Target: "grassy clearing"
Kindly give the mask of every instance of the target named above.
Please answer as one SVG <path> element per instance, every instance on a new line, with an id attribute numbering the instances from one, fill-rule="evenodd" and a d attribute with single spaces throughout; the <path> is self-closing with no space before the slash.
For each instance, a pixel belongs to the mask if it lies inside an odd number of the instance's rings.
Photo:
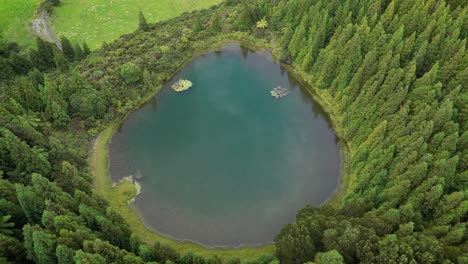
<path id="1" fill-rule="evenodd" d="M 110 42 L 122 35 L 130 33 L 137 29 L 139 11 L 141 10 L 149 23 L 168 19 L 177 16 L 184 12 L 199 9 L 208 8 L 221 2 L 221 0 L 130 0 L 124 1 L 120 0 L 63 0 L 59 7 L 54 10 L 52 27 L 58 36 L 63 35 L 74 42 L 81 43 L 85 40 L 92 49 L 99 48 L 104 41 Z M 1 1 L 12 1 L 10 0 L 0 0 Z"/>
<path id="2" fill-rule="evenodd" d="M 0 33 L 2 33 L 5 40 L 18 42 L 19 44 L 26 45 L 31 45 L 34 43 L 34 39 L 31 33 L 31 21 L 33 18 L 36 10 L 39 6 L 42 0 L 0 0 Z"/>

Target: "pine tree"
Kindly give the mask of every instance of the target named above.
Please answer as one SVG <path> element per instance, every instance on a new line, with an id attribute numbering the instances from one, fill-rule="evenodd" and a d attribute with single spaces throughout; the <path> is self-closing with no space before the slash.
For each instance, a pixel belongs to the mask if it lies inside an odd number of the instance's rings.
<path id="1" fill-rule="evenodd" d="M 43 71 L 55 67 L 54 54 L 54 47 L 52 43 L 45 41 L 38 37 L 37 36 L 36 40 L 38 56 L 38 65 L 35 65 L 38 69 Z"/>
<path id="2" fill-rule="evenodd" d="M 62 50 L 63 54 L 68 61 L 73 61 L 75 58 L 75 51 L 70 41 L 64 36 L 63 35 L 60 39 Z"/>
<path id="3" fill-rule="evenodd" d="M 56 66 L 56 67 L 60 72 L 64 72 L 68 71 L 69 67 L 69 61 L 71 60 L 67 60 L 67 58 L 63 54 L 59 52 L 55 52 L 54 58 Z"/>
<path id="4" fill-rule="evenodd" d="M 83 50 L 79 44 L 75 44 L 74 47 L 75 53 L 75 57 L 77 60 L 81 60 L 85 58 L 85 54 Z"/>
<path id="5" fill-rule="evenodd" d="M 148 31 L 149 29 L 149 27 L 147 23 L 146 19 L 142 11 L 140 11 L 139 16 L 139 29 L 143 31 Z"/>
<path id="6" fill-rule="evenodd" d="M 91 52 L 90 48 L 89 47 L 86 42 L 83 42 L 83 54 L 85 57 L 89 55 Z"/>
<path id="7" fill-rule="evenodd" d="M 15 73 L 19 75 L 23 75 L 27 73 L 32 69 L 32 65 L 29 59 L 23 56 L 16 52 L 12 52 L 9 59 L 10 64 Z"/>
<path id="8" fill-rule="evenodd" d="M 211 21 L 210 30 L 217 33 L 218 31 L 219 33 L 222 29 L 221 23 L 219 15 L 220 14 L 214 13 L 211 19 Z"/>

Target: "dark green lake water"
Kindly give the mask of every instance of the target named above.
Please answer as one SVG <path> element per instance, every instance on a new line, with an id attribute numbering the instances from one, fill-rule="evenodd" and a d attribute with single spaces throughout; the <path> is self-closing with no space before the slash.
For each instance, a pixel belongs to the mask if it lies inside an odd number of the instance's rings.
<path id="1" fill-rule="evenodd" d="M 110 175 L 116 181 L 128 175 L 141 174 L 142 192 L 134 203 L 135 208 L 147 225 L 162 233 L 177 239 L 194 241 L 207 245 L 237 246 L 243 244 L 261 244 L 271 242 L 285 224 L 294 221 L 296 212 L 307 204 L 319 205 L 327 201 L 338 188 L 341 165 L 339 145 L 326 115 L 321 108 L 279 64 L 273 63 L 267 52 L 253 52 L 234 44 L 224 46 L 222 52 L 211 52 L 195 59 L 185 67 L 169 82 L 153 100 L 136 111 L 131 113 L 113 137 L 110 146 Z M 190 90 L 178 93 L 170 89 L 170 85 L 180 78 L 191 80 L 194 85 Z M 280 85 L 291 90 L 288 96 L 276 100 L 269 91 Z"/>

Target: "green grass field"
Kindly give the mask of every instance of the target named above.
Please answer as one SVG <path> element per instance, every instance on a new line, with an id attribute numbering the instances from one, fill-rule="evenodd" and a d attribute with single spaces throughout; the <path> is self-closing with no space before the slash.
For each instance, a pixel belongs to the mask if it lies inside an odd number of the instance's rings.
<path id="1" fill-rule="evenodd" d="M 34 39 L 31 34 L 31 20 L 32 20 L 36 10 L 40 4 L 41 0 L 0 0 L 0 32 L 2 33 L 5 40 L 18 42 L 20 44 L 26 45 L 30 45 L 34 43 Z"/>
<path id="2" fill-rule="evenodd" d="M 168 19 L 176 16 L 186 11 L 191 11 L 197 9 L 208 8 L 213 5 L 221 2 L 221 0 L 118 0 L 63 0 L 60 6 L 54 10 L 52 26 L 57 36 L 64 35 L 74 42 L 82 43 L 84 40 L 93 49 L 100 47 L 104 41 L 109 43 L 124 34 L 133 32 L 138 26 L 138 19 L 139 11 L 141 10 L 149 23 Z"/>

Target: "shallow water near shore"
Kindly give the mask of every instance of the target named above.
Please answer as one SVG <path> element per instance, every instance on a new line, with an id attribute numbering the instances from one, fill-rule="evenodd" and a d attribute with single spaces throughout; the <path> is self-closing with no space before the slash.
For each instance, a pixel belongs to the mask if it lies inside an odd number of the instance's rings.
<path id="1" fill-rule="evenodd" d="M 110 174 L 114 182 L 130 175 L 136 176 L 142 187 L 140 195 L 135 199 L 134 206 L 143 221 L 152 228 L 175 239 L 194 241 L 209 246 L 231 246 L 265 244 L 271 242 L 285 224 L 294 221 L 297 211 L 308 204 L 317 206 L 327 201 L 338 188 L 341 163 L 339 146 L 328 118 L 322 109 L 287 71 L 270 59 L 268 52 L 253 52 L 236 44 L 224 45 L 221 51 L 211 52 L 198 57 L 184 67 L 172 80 L 166 84 L 155 98 L 128 116 L 114 136 L 109 146 Z M 194 86 L 188 90 L 178 93 L 170 88 L 173 83 L 181 78 L 190 80 Z M 279 86 L 289 89 L 289 94 L 281 98 L 272 97 L 270 91 Z"/>

